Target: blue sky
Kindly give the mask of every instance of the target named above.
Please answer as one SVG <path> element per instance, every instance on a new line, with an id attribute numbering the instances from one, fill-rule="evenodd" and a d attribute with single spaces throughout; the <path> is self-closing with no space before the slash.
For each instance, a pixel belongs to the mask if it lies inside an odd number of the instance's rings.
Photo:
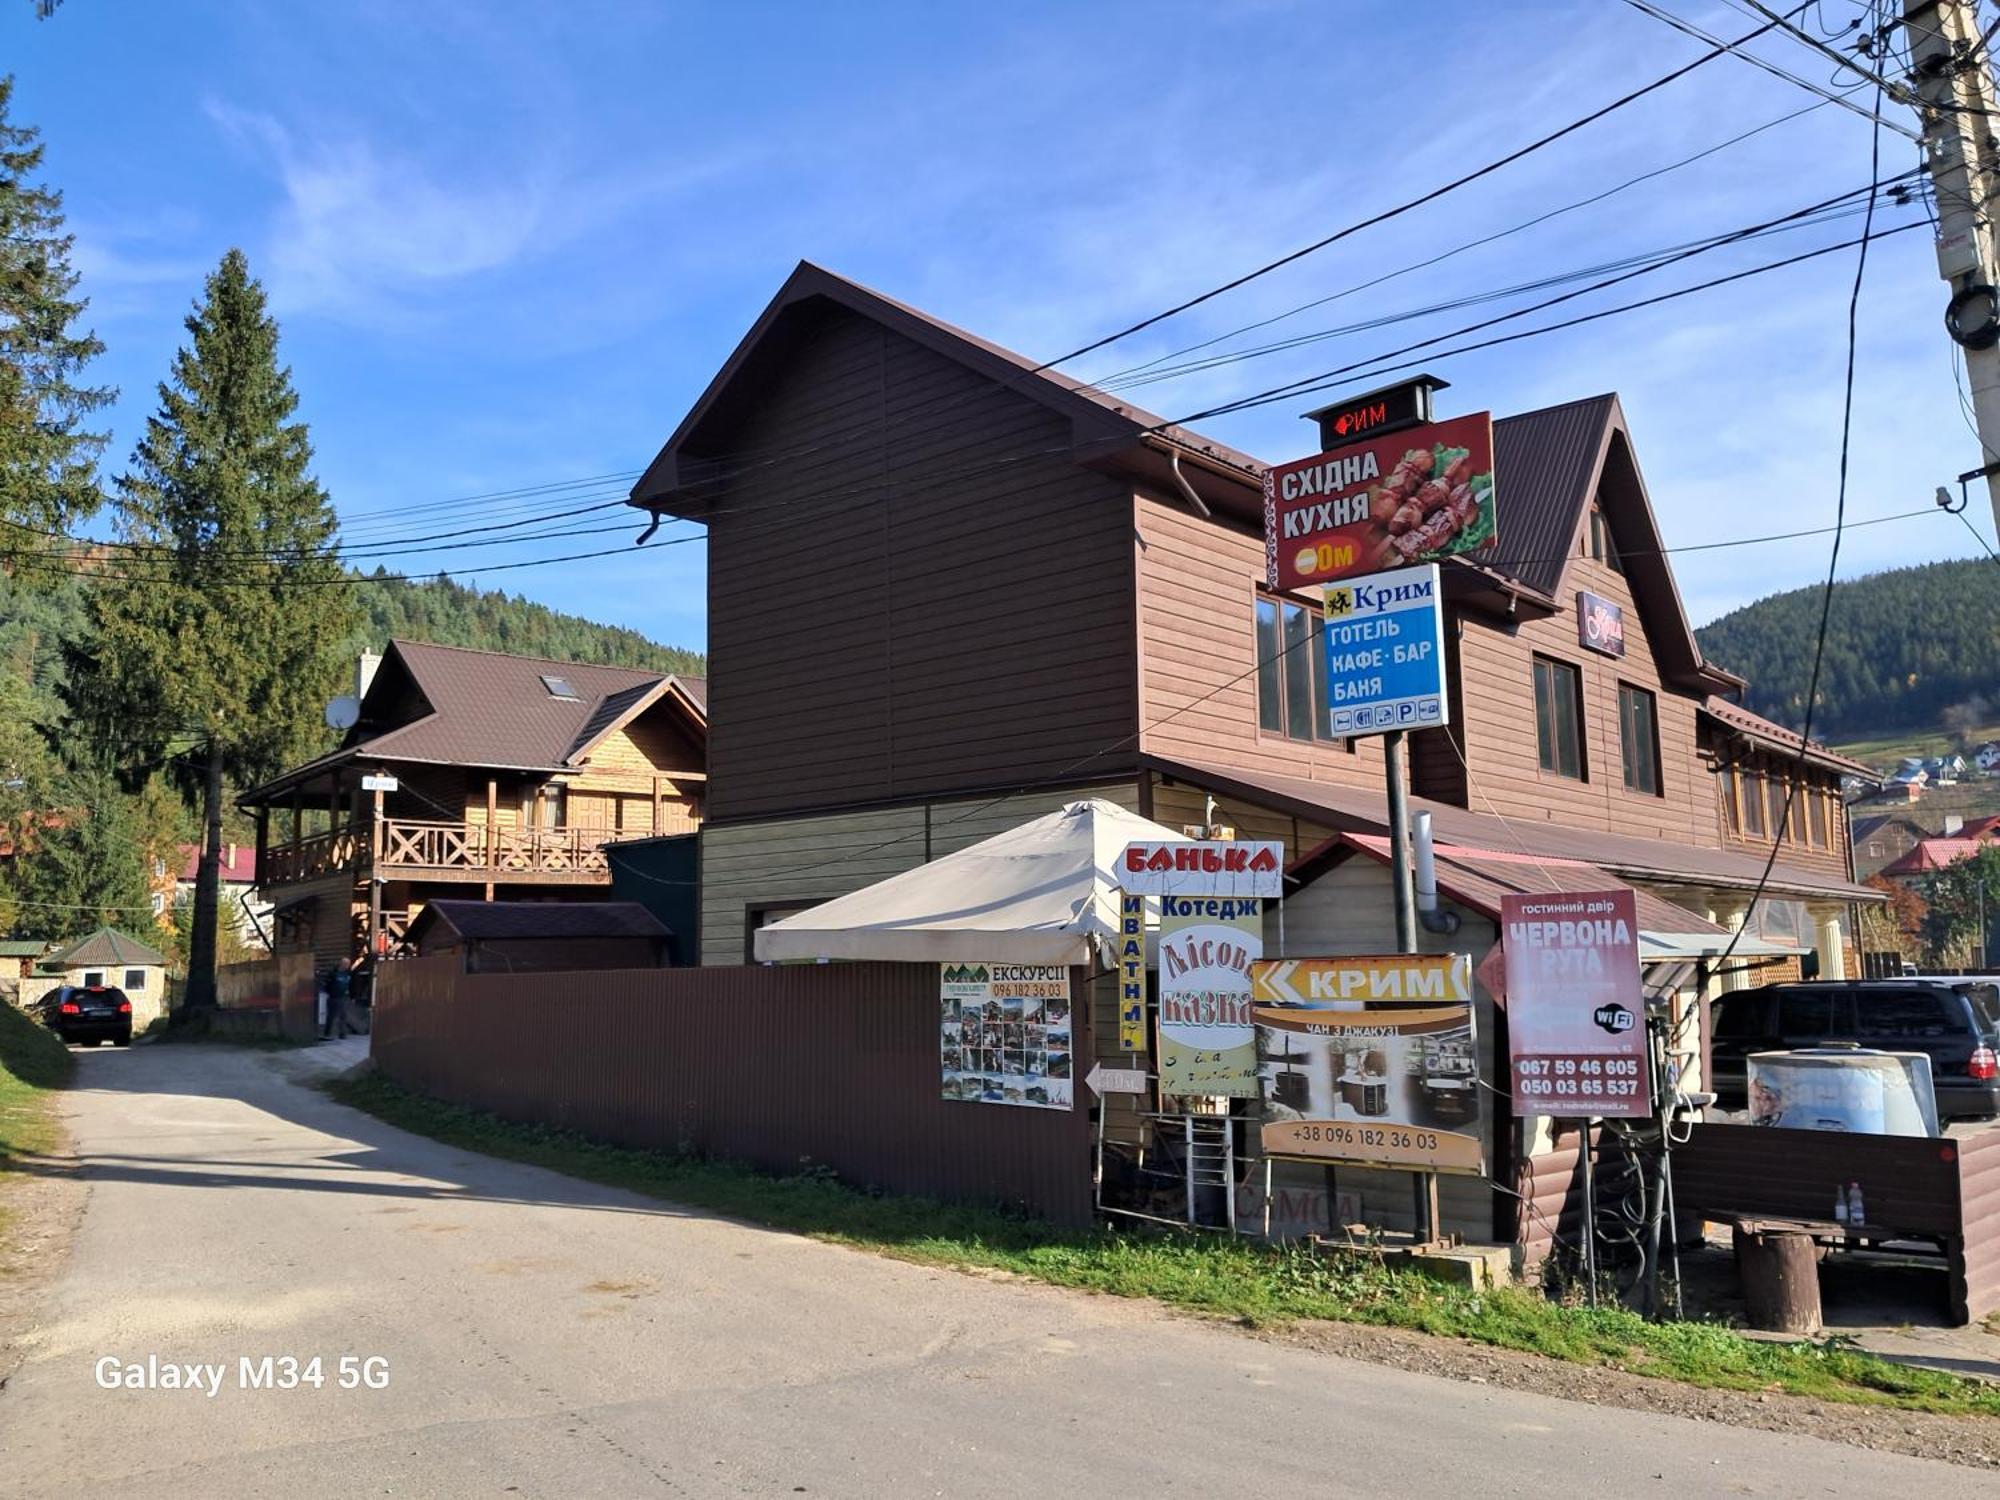
<path id="1" fill-rule="evenodd" d="M 1701 47 L 1621 4 L 1321 3 L 906 5 L 512 3 L 127 5 L 71 0 L 47 23 L 16 0 L 0 11 L 0 57 L 17 78 L 14 118 L 44 130 L 49 181 L 63 191 L 109 380 L 122 388 L 108 470 L 129 455 L 205 271 L 234 243 L 269 287 L 326 483 L 356 541 L 442 528 L 383 520 L 381 511 L 643 466 L 796 260 L 807 257 L 1038 358 L 1071 348 L 1460 173 L 1696 56 Z M 1663 307 L 1435 365 L 1453 384 L 1440 409 L 1511 411 L 1617 389 L 1670 546 L 1821 526 L 1832 519 L 1849 251 Z M 1099 377 L 1481 238 L 1815 102 L 1792 85 L 1726 57 L 1522 163 L 1071 367 Z M 1418 308 L 1739 228 L 1867 183 L 1870 126 L 1830 104 L 1653 182 L 1276 325 L 1252 341 Z M 1929 235 L 1917 230 L 1875 246 L 1863 298 L 1852 518 L 1915 509 L 1978 459 L 1954 389 Z M 486 575 L 480 580 L 677 644 L 702 644 L 702 547 Z M 1134 390 L 1142 404 L 1175 416 L 1489 316 L 1505 303 L 1351 335 Z M 1686 554 L 1676 569 L 1695 620 L 1824 574 L 1828 538 Z M 1546 315 L 1569 315 L 1853 236 L 1856 219 L 1714 253 Z M 1934 514 L 1850 533 L 1843 573 L 1973 553 L 1960 523 Z M 1318 396 L 1204 423 L 1212 435 L 1273 460 L 1311 451 L 1297 412 Z M 612 535 L 404 559 L 412 571 L 618 544 Z M 1728 6 L 1673 0 L 1679 14 L 1734 37 L 1751 25 Z M 1818 82 L 1831 70 L 1798 44 L 1767 38 L 1758 50 Z M 489 512 L 502 520 L 616 493 L 602 484 Z M 1884 171 L 1914 167 L 1914 145 L 1884 132 Z M 1913 206 L 1885 209 L 1878 228 L 1917 218 Z"/>

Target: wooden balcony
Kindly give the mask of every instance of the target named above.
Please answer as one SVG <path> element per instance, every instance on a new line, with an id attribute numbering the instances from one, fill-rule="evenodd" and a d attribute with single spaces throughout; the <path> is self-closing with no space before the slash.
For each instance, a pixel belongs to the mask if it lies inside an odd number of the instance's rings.
<path id="1" fill-rule="evenodd" d="M 262 880 L 267 887 L 298 882 L 349 870 L 358 878 L 365 871 L 408 878 L 560 884 L 608 884 L 611 875 L 603 846 L 620 839 L 651 836 L 645 829 L 628 832 L 588 827 L 488 828 L 482 824 L 391 819 L 381 822 L 381 850 L 372 851 L 369 828 L 336 830 L 265 850 Z"/>

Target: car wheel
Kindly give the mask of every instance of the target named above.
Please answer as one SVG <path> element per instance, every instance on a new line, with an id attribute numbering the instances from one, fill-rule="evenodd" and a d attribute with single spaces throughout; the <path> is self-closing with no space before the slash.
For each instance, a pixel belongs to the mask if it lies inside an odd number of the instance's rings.
<path id="1" fill-rule="evenodd" d="M 132 1039 L 129 1033 L 114 1038 L 114 1045 L 120 1047 L 125 1047 L 130 1045 Z"/>

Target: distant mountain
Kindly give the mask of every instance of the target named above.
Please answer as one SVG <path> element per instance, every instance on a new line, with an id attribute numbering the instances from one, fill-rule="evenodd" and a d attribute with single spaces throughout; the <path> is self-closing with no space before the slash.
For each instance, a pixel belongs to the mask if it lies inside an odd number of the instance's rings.
<path id="1" fill-rule="evenodd" d="M 1846 738 L 1939 726 L 1949 708 L 1981 699 L 1984 715 L 2000 719 L 2000 565 L 1982 559 L 1944 562 L 1883 572 L 1836 583 L 1812 729 L 1815 738 Z M 1749 679 L 1746 706 L 1795 730 L 1803 721 L 1823 591 L 1812 586 L 1777 594 L 1727 614 L 1695 632 L 1707 659 Z"/>

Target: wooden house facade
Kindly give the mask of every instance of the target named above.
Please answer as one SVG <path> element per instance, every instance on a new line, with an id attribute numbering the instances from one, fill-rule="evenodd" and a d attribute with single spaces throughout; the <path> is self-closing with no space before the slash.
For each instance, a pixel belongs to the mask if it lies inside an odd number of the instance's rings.
<path id="1" fill-rule="evenodd" d="M 1386 818 L 1380 741 L 1327 736 L 1316 648 L 1318 600 L 1266 588 L 1259 462 L 816 267 L 803 264 L 778 293 L 633 490 L 634 505 L 708 525 L 710 645 L 719 673 L 701 877 L 703 962 L 742 962 L 757 925 L 947 853 L 1090 791 L 1176 826 L 1221 821 L 1305 855 L 1339 832 L 1380 833 Z M 1712 923 L 1792 934 L 1800 964 L 1833 976 L 1851 970 L 1848 906 L 1873 894 L 1853 884 L 1837 778 L 1857 768 L 1731 702 L 1742 681 L 1703 659 L 1680 602 L 1618 400 L 1609 394 L 1496 421 L 1497 542 L 1445 567 L 1451 727 L 1411 735 L 1411 791 L 1462 846 L 1578 860 L 1647 886 Z M 1580 626 L 1617 618 L 1619 655 Z M 1749 909 L 1774 837 L 1781 843 L 1758 911 Z"/>
<path id="2" fill-rule="evenodd" d="M 433 899 L 604 900 L 612 880 L 604 847 L 619 840 L 694 831 L 703 817 L 706 781 L 706 682 L 701 678 L 392 641 L 360 697 L 359 718 L 337 749 L 246 793 L 241 804 L 257 816 L 257 874 L 279 953 L 309 951 L 321 965 L 370 952 L 395 956 L 415 916 Z"/>

